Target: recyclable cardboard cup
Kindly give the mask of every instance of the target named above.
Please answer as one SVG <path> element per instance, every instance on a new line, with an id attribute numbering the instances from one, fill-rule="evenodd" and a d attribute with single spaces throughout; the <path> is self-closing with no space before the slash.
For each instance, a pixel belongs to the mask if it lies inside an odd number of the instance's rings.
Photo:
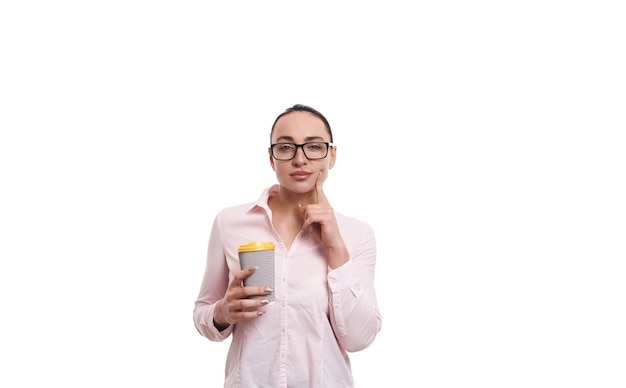
<path id="1" fill-rule="evenodd" d="M 275 245 L 271 242 L 252 242 L 239 246 L 238 251 L 241 268 L 247 268 L 252 267 L 257 269 L 248 278 L 244 279 L 244 286 L 267 286 L 272 287 L 275 291 L 275 276 L 274 255 Z M 248 298 L 257 299 L 266 299 L 271 302 L 275 300 L 274 290 L 270 294 L 251 296 Z"/>

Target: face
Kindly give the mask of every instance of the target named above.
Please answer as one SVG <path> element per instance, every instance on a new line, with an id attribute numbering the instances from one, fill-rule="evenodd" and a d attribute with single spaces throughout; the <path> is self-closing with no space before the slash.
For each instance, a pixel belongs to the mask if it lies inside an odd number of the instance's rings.
<path id="1" fill-rule="evenodd" d="M 282 161 L 274 159 L 270 149 L 269 154 L 270 164 L 276 173 L 277 179 L 281 187 L 299 194 L 307 193 L 315 189 L 315 183 L 320 171 L 322 172 L 321 178 L 325 180 L 330 169 L 334 166 L 336 155 L 336 148 L 331 147 L 325 159 L 313 160 L 306 159 L 302 148 L 298 148 L 295 156 L 292 160 Z M 275 125 L 271 140 L 272 144 L 277 143 L 289 143 L 300 144 L 310 142 L 330 142 L 330 135 L 322 120 L 308 112 L 295 111 L 282 116 Z"/>

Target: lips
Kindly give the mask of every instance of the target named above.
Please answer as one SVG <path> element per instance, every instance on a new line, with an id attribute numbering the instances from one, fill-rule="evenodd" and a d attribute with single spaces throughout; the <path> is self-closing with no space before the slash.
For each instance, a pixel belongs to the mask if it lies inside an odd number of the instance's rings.
<path id="1" fill-rule="evenodd" d="M 295 179 L 298 180 L 305 180 L 310 176 L 313 174 L 308 172 L 302 171 L 296 171 L 292 173 L 291 172 L 290 176 Z"/>

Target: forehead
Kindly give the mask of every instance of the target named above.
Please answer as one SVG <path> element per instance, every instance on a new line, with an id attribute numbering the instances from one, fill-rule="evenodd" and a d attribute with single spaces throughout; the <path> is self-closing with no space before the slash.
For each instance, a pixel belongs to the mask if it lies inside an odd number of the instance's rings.
<path id="1" fill-rule="evenodd" d="M 297 141 L 303 141 L 300 139 L 317 137 L 322 139 L 328 141 L 329 135 L 327 128 L 322 120 L 310 112 L 291 112 L 281 117 L 278 121 L 277 121 L 272 135 L 272 139 L 275 140 L 285 136 Z"/>

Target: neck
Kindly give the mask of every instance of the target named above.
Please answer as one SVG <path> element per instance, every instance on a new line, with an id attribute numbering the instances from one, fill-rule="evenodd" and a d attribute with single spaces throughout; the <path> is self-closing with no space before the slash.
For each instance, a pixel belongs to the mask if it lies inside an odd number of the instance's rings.
<path id="1" fill-rule="evenodd" d="M 278 193 L 270 198 L 269 204 L 273 211 L 284 211 L 300 213 L 300 207 L 313 203 L 315 203 L 316 199 L 315 192 L 311 191 L 304 193 L 295 193 L 292 191 L 287 190 L 279 186 Z"/>
<path id="2" fill-rule="evenodd" d="M 274 204 L 280 207 L 297 209 L 301 206 L 307 205 L 311 203 L 314 203 L 316 199 L 314 191 L 303 193 L 297 193 L 285 189 L 280 187 L 277 194 L 274 198 L 275 200 Z"/>

